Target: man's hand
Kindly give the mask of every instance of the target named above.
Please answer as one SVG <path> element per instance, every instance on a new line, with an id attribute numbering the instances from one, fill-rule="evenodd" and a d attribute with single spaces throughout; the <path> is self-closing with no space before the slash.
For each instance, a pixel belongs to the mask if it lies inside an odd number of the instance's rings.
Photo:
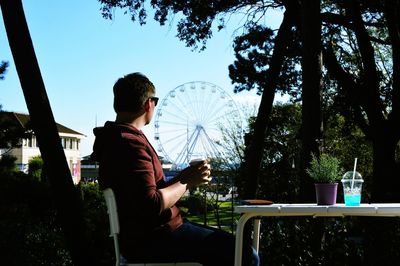
<path id="1" fill-rule="evenodd" d="M 213 179 L 210 177 L 211 171 L 211 167 L 208 161 L 207 160 L 203 160 L 195 163 L 188 167 L 182 170 L 180 174 L 181 180 L 182 183 L 187 184 L 187 187 L 190 188 L 196 187 L 200 185 L 207 184 Z"/>

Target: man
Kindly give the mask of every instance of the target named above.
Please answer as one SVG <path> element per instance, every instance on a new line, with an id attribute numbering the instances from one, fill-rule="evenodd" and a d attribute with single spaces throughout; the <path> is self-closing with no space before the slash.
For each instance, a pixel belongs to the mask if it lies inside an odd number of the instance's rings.
<path id="1" fill-rule="evenodd" d="M 145 125 L 149 124 L 153 116 L 158 99 L 155 95 L 155 87 L 147 77 L 140 73 L 132 73 L 121 78 L 114 84 L 114 109 L 117 115 L 115 122 L 107 121 L 103 127 L 93 129 L 96 139 L 94 144 L 92 157 L 99 162 L 99 181 L 101 189 L 111 187 L 114 191 L 118 208 L 120 224 L 120 242 L 121 252 L 128 261 L 141 262 L 195 261 L 207 265 L 233 265 L 234 255 L 234 238 L 229 234 L 223 231 L 190 223 L 182 219 L 179 209 L 175 205 L 188 189 L 196 187 L 211 181 L 209 163 L 204 161 L 185 169 L 170 181 L 166 181 L 156 152 L 141 130 Z M 255 260 L 258 266 L 258 258 L 248 246 L 247 260 Z M 244 265 L 252 265 L 245 261 Z"/>

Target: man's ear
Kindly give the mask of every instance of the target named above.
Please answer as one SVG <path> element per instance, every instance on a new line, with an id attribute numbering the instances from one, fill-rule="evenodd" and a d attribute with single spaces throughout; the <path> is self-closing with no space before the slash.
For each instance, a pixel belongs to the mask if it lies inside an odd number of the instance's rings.
<path id="1" fill-rule="evenodd" d="M 146 100 L 144 103 L 143 107 L 145 112 L 148 112 L 149 111 L 151 107 L 150 102 L 150 100 Z"/>

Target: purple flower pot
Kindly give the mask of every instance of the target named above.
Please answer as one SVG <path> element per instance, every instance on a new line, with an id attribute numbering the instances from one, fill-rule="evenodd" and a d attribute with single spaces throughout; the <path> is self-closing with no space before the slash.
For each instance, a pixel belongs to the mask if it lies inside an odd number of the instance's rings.
<path id="1" fill-rule="evenodd" d="M 337 192 L 338 183 L 315 183 L 316 198 L 317 204 L 318 205 L 332 205 L 336 204 Z"/>

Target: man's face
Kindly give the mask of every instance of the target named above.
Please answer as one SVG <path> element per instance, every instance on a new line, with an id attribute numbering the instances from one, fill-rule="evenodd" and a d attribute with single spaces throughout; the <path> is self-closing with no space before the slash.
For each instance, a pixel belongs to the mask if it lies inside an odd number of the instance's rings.
<path id="1" fill-rule="evenodd" d="M 153 97 L 149 97 L 148 100 L 150 107 L 148 112 L 148 116 L 146 118 L 146 125 L 150 123 L 154 113 L 155 107 L 157 106 L 159 98 L 157 97 L 151 96 Z"/>

